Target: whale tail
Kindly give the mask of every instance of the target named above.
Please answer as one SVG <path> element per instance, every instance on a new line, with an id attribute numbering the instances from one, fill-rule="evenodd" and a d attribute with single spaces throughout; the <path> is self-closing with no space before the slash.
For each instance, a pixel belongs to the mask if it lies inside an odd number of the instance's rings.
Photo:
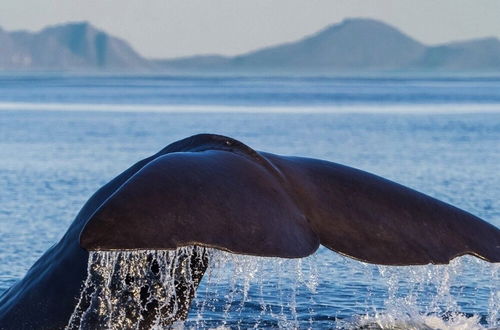
<path id="1" fill-rule="evenodd" d="M 182 246 L 193 245 L 215 248 L 239 254 L 293 258 L 304 257 L 315 252 L 320 244 L 349 257 L 366 262 L 389 265 L 444 264 L 458 256 L 470 254 L 490 262 L 500 262 L 500 229 L 469 213 L 411 189 L 367 172 L 327 161 L 297 157 L 287 157 L 256 151 L 236 140 L 224 136 L 201 134 L 173 143 L 129 173 L 126 181 L 107 198 L 89 219 L 80 234 L 80 246 L 88 250 L 101 250 L 174 249 Z"/>

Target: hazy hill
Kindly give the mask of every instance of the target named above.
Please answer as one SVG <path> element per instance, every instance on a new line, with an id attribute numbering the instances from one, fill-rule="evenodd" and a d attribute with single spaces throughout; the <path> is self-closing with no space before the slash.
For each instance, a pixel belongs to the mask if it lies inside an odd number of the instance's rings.
<path id="1" fill-rule="evenodd" d="M 205 71 L 215 71 L 227 69 L 229 68 L 233 58 L 219 55 L 196 55 L 194 56 L 184 57 L 175 59 L 157 60 L 153 60 L 156 66 L 164 70 L 171 71 L 186 71 L 190 72 Z"/>
<path id="2" fill-rule="evenodd" d="M 336 73 L 393 72 L 500 72 L 500 41 L 495 38 L 478 39 L 435 46 L 426 46 L 389 25 L 372 19 L 347 19 L 340 23 L 332 25 L 315 34 L 297 41 L 266 48 L 234 57 L 210 56 L 198 56 L 155 62 L 168 72 L 230 72 L 238 74 L 253 73 L 332 74 Z"/>
<path id="3" fill-rule="evenodd" d="M 32 33 L 24 31 L 6 32 L 0 29 L 0 68 L 6 70 L 143 70 L 150 67 L 151 63 L 136 52 L 123 40 L 113 37 L 85 22 L 80 23 L 73 23 L 48 27 L 37 33 Z"/>
<path id="4" fill-rule="evenodd" d="M 234 74 L 317 74 L 383 72 L 500 72 L 500 41 L 495 38 L 488 38 L 457 42 L 434 46 L 427 46 L 415 40 L 393 27 L 382 22 L 371 19 L 347 19 L 340 23 L 329 26 L 317 33 L 297 41 L 278 45 L 231 57 L 215 55 L 200 55 L 174 59 L 154 60 L 146 59 L 133 50 L 126 42 L 97 29 L 88 23 L 73 23 L 53 26 L 36 33 L 22 31 L 8 32 L 0 29 L 0 70 L 122 71 L 149 71 L 176 74 L 209 74 L 213 73 Z"/>
<path id="5" fill-rule="evenodd" d="M 413 65 L 414 68 L 423 70 L 458 71 L 486 71 L 491 70 L 496 72 L 500 71 L 500 40 L 493 38 L 485 38 L 446 44 L 433 47 L 428 47 L 423 56 L 416 61 Z"/>
<path id="6" fill-rule="evenodd" d="M 417 60 L 425 51 L 426 47 L 420 43 L 403 34 L 393 27 L 374 20 L 364 19 L 349 19 L 339 24 L 330 26 L 314 35 L 295 42 L 268 48 L 233 58 L 233 64 L 249 68 L 254 67 L 269 69 L 289 70 L 296 69 L 307 71 L 313 70 L 318 72 L 335 71 L 394 70 L 410 64 Z"/>

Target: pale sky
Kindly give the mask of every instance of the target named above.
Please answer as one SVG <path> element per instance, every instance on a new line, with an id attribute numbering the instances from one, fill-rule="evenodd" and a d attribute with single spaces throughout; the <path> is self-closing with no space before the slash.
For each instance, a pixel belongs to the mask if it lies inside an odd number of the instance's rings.
<path id="1" fill-rule="evenodd" d="M 500 0 L 304 0 L 92 0 L 0 0 L 0 26 L 7 30 L 25 29 L 34 31 L 49 25 L 72 21 L 88 21 L 104 31 L 127 40 L 143 56 L 154 58 L 164 58 L 198 54 L 215 54 L 235 55 L 259 48 L 287 41 L 292 41 L 317 31 L 333 23 L 337 23 L 347 17 L 368 17 L 382 20 L 393 25 L 420 41 L 429 44 L 472 38 L 490 36 L 500 37 Z"/>

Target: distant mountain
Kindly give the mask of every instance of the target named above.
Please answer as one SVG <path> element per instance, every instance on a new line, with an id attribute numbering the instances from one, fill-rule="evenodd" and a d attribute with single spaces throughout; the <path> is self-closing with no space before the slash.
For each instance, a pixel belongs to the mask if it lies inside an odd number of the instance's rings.
<path id="1" fill-rule="evenodd" d="M 237 56 L 230 57 L 217 55 L 200 55 L 173 59 L 153 60 L 146 59 L 133 50 L 126 42 L 97 29 L 88 23 L 71 23 L 49 27 L 37 33 L 32 33 L 23 31 L 7 32 L 0 29 L 0 70 L 50 70 L 73 71 L 138 71 L 161 72 L 169 74 L 321 74 L 382 72 L 478 72 L 487 73 L 500 72 L 500 42 L 496 37 L 449 43 L 436 46 L 427 46 L 411 38 L 390 25 L 371 19 L 347 19 L 340 23 L 332 25 L 312 35 L 297 41 L 265 48 Z"/>
<path id="2" fill-rule="evenodd" d="M 136 52 L 124 41 L 97 29 L 88 23 L 82 22 L 48 27 L 37 33 L 23 31 L 7 32 L 0 29 L 0 69 L 9 70 L 144 70 L 151 67 L 151 62 L 141 56 Z"/>
<path id="3" fill-rule="evenodd" d="M 457 42 L 427 48 L 425 52 L 411 67 L 422 70 L 433 71 L 437 70 L 442 71 L 486 71 L 490 70 L 500 72 L 500 41 L 496 38 L 486 38 L 467 41 Z"/>
<path id="4" fill-rule="evenodd" d="M 368 19 L 349 19 L 339 24 L 330 26 L 316 34 L 298 41 L 261 50 L 244 55 L 235 57 L 232 61 L 234 65 L 250 68 L 255 66 L 267 69 L 288 70 L 296 69 L 306 71 L 354 71 L 377 70 L 393 70 L 409 65 L 418 59 L 427 50 L 424 45 L 403 34 L 393 27 L 377 21 Z"/>
<path id="5" fill-rule="evenodd" d="M 406 72 L 410 71 L 439 72 L 500 72 L 500 41 L 495 38 L 490 38 L 459 42 L 436 46 L 427 46 L 406 35 L 395 28 L 382 22 L 371 19 L 359 19 L 347 19 L 340 23 L 332 25 L 315 34 L 297 41 L 266 48 L 234 57 L 210 56 L 199 56 L 159 61 L 155 62 L 164 69 L 172 73 L 187 72 L 223 72 L 259 74 L 263 73 L 322 74 L 379 72 Z"/>

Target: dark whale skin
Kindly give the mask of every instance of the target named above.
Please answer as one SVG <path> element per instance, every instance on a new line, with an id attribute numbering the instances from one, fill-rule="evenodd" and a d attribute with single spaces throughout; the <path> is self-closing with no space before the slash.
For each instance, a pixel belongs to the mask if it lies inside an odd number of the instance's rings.
<path id="1" fill-rule="evenodd" d="M 234 253 L 291 258 L 303 257 L 315 252 L 320 244 L 342 254 L 365 262 L 389 265 L 445 264 L 455 257 L 470 254 L 491 262 L 500 262 L 500 232 L 496 227 L 465 211 L 409 188 L 383 178 L 357 169 L 327 161 L 300 157 L 289 157 L 256 151 L 238 141 L 227 137 L 211 135 L 200 135 L 180 141 L 190 142 L 178 151 L 162 155 L 149 162 L 102 204 L 84 228 L 80 237 L 80 245 L 88 250 L 173 249 L 180 246 L 195 244 L 229 251 Z"/>

